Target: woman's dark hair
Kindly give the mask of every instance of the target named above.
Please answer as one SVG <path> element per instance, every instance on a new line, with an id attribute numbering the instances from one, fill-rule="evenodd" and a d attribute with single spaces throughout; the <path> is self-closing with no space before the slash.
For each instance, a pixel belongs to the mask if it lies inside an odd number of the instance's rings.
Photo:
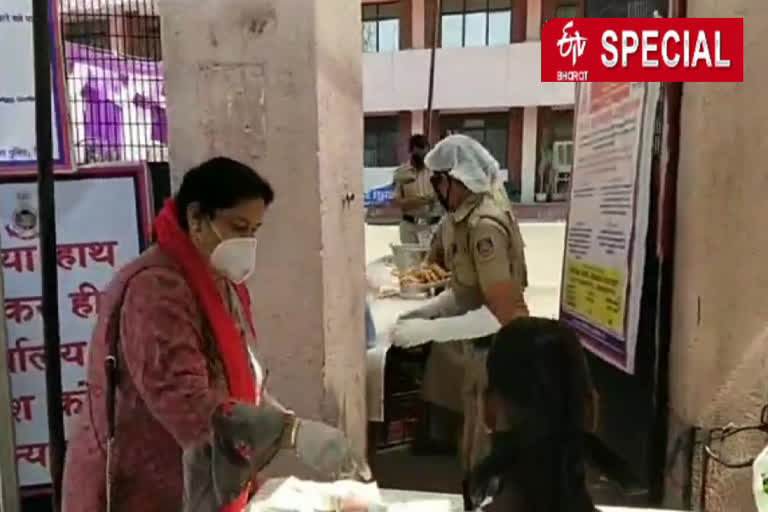
<path id="1" fill-rule="evenodd" d="M 513 413 L 521 416 L 523 436 L 531 441 L 535 452 L 526 457 L 528 467 L 521 472 L 519 481 L 515 483 L 531 511 L 562 512 L 582 512 L 595 510 L 585 483 L 585 443 L 588 408 L 592 395 L 592 384 L 582 347 L 576 333 L 563 323 L 550 319 L 530 317 L 515 320 L 502 328 L 497 334 L 487 360 L 488 386 Z"/>
<path id="2" fill-rule="evenodd" d="M 199 202 L 202 213 L 212 218 L 217 210 L 230 208 L 235 206 L 242 201 L 260 199 L 268 206 L 274 201 L 274 192 L 270 184 L 253 169 L 245 164 L 226 157 L 215 157 L 191 169 L 185 174 L 180 188 L 175 196 L 179 224 L 186 232 L 189 228 L 187 218 L 187 209 L 191 203 Z"/>

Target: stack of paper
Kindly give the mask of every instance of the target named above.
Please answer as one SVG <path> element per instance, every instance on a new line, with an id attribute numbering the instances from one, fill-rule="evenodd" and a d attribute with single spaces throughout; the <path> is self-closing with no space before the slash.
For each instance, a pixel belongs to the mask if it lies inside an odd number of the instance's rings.
<path id="1" fill-rule="evenodd" d="M 340 510 L 342 503 L 351 499 L 358 503 L 383 507 L 382 498 L 376 483 L 365 484 L 353 481 L 339 481 L 331 483 L 324 483 L 305 481 L 290 477 L 284 481 L 267 500 L 251 504 L 250 512 L 334 512 Z"/>
<path id="2" fill-rule="evenodd" d="M 387 512 L 451 512 L 451 504 L 449 500 L 433 499 L 435 500 L 427 500 L 411 501 L 407 502 L 390 504 L 386 507 Z"/>

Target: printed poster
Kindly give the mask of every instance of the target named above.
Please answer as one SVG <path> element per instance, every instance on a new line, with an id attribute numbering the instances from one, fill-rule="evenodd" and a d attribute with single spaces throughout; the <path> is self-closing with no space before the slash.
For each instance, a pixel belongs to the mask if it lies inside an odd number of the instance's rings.
<path id="1" fill-rule="evenodd" d="M 32 0 L 0 0 L 0 51 L 3 57 L 3 63 L 0 69 L 0 172 L 35 172 L 37 155 L 36 143 L 35 86 L 32 11 Z M 52 102 L 52 121 L 53 161 L 56 169 L 69 170 L 72 166 L 69 142 L 67 113 L 61 50 L 59 42 L 58 17 L 55 0 L 50 0 Z"/>
<path id="2" fill-rule="evenodd" d="M 61 178 L 55 182 L 59 281 L 59 310 L 61 346 L 62 394 L 66 436 L 70 435 L 73 421 L 82 411 L 87 392 L 85 367 L 87 350 L 99 305 L 99 295 L 117 269 L 140 253 L 145 233 L 146 205 L 146 174 L 140 178 L 124 173 L 111 176 L 103 171 L 98 175 L 86 170 L 83 177 Z M 0 230 L 7 336 L 7 358 L 11 384 L 12 412 L 16 427 L 16 459 L 21 487 L 49 484 L 50 480 L 41 307 L 41 280 L 38 238 L 38 216 L 36 183 L 28 181 L 0 183 Z"/>
<path id="3" fill-rule="evenodd" d="M 586 348 L 609 363 L 633 375 L 640 309 L 648 218 L 654 121 L 659 92 L 659 83 L 583 83 L 578 90 L 575 135 L 575 148 L 565 252 L 561 304 L 561 319 L 578 331 Z"/>

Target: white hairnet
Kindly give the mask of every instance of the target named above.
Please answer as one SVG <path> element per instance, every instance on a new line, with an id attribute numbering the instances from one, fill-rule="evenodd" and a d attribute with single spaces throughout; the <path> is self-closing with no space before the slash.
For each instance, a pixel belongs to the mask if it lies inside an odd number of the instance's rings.
<path id="1" fill-rule="evenodd" d="M 460 134 L 454 134 L 442 139 L 427 155 L 425 159 L 426 166 L 434 171 L 451 170 L 447 173 L 465 185 L 471 191 L 475 193 L 491 192 L 496 186 L 499 175 L 499 165 L 495 158 L 476 140 L 468 136 Z"/>

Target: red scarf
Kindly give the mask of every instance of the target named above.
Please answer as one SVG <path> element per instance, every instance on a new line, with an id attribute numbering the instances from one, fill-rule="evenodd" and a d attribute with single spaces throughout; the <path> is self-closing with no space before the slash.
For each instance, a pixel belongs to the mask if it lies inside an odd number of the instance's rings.
<path id="1" fill-rule="evenodd" d="M 247 403 L 258 404 L 259 395 L 250 368 L 245 344 L 236 325 L 234 320 L 227 310 L 211 275 L 210 268 L 178 223 L 177 210 L 175 201 L 168 199 L 154 222 L 154 231 L 160 248 L 181 266 L 186 279 L 195 293 L 210 324 L 223 364 L 231 398 Z M 221 512 L 238 512 L 243 510 L 247 502 L 249 489 L 247 487 L 242 495 L 229 505 L 222 507 Z M 250 312 L 249 307 L 245 312 L 247 319 Z M 242 293 L 238 293 L 242 302 Z"/>

